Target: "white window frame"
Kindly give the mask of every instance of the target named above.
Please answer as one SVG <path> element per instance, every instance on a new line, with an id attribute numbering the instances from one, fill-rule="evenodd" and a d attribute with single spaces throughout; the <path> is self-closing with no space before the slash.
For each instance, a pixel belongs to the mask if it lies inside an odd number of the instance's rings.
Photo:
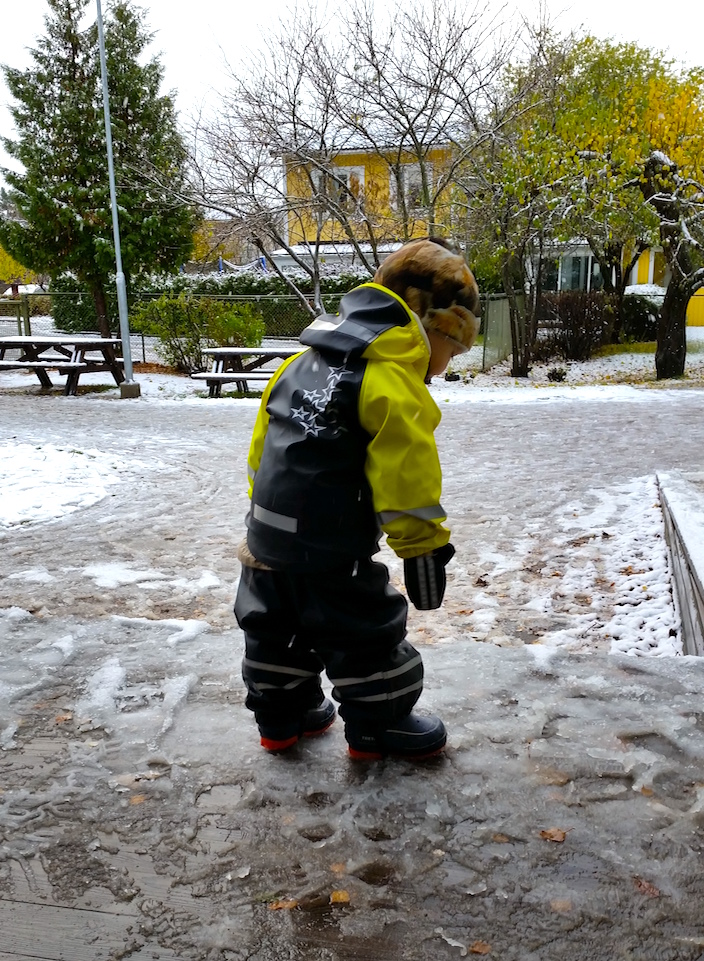
<path id="1" fill-rule="evenodd" d="M 423 209 L 424 205 L 409 202 L 409 186 L 416 185 L 422 190 L 422 170 L 419 161 L 400 164 L 402 187 L 407 211 Z M 395 172 L 392 168 L 389 173 L 389 193 L 391 209 L 399 211 L 398 185 Z M 425 163 L 426 173 L 429 180 L 429 190 L 432 190 L 433 166 L 431 162 Z"/>
<path id="2" fill-rule="evenodd" d="M 312 178 L 318 190 L 320 189 L 320 180 L 324 177 L 336 187 L 337 185 L 331 175 L 341 178 L 345 178 L 348 190 L 356 197 L 360 197 L 364 191 L 365 175 L 365 169 L 363 165 L 357 165 L 339 166 L 335 165 L 330 171 L 313 170 L 312 174 Z M 352 188 L 353 178 L 357 179 L 358 186 L 357 195 Z M 345 193 L 345 197 L 349 202 L 349 195 Z"/>

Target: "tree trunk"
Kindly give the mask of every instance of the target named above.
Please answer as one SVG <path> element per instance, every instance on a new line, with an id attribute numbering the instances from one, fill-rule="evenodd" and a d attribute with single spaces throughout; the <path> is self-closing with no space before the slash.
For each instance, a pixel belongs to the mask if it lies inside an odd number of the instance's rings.
<path id="1" fill-rule="evenodd" d="M 521 377 L 527 377 L 529 372 L 530 356 L 530 350 L 527 337 L 525 312 L 525 308 L 521 310 L 520 298 L 516 294 L 513 282 L 513 258 L 509 255 L 503 260 L 502 271 L 503 286 L 509 302 L 510 322 L 512 346 L 512 376 Z"/>
<path id="2" fill-rule="evenodd" d="M 105 290 L 102 284 L 97 283 L 91 287 L 91 292 L 95 307 L 98 320 L 98 328 L 102 337 L 108 338 L 112 336 L 108 315 L 107 302 Z"/>
<path id="3" fill-rule="evenodd" d="M 688 285 L 678 284 L 673 277 L 668 286 L 659 319 L 655 360 L 658 380 L 682 376 L 685 368 L 686 350 L 686 312 L 690 294 Z"/>

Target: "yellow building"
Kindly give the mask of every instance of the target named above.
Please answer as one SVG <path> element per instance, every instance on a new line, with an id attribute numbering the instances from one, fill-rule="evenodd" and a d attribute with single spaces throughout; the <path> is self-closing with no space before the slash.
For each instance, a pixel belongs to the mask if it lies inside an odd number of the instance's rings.
<path id="1" fill-rule="evenodd" d="M 546 269 L 543 289 L 552 291 L 601 289 L 602 284 L 599 266 L 588 244 L 583 241 L 575 241 L 563 250 L 555 257 L 546 261 Z M 654 247 L 643 252 L 630 272 L 628 279 L 628 286 L 649 286 L 661 289 L 651 292 L 662 296 L 669 282 L 670 274 L 662 248 Z M 687 326 L 704 326 L 704 289 L 697 292 L 690 300 L 687 311 Z M 624 262 L 630 258 L 630 253 L 624 249 L 623 258 Z"/>
<path id="2" fill-rule="evenodd" d="M 194 246 L 191 262 L 193 266 L 199 269 L 212 269 L 219 264 L 225 263 L 238 265 L 249 262 L 257 258 L 258 254 L 242 237 L 238 232 L 233 221 L 225 219 L 209 219 L 201 222 L 194 235 Z"/>
<path id="3" fill-rule="evenodd" d="M 669 281 L 669 272 L 664 255 L 661 248 L 650 248 L 642 253 L 632 271 L 631 278 L 631 284 L 651 284 L 665 288 Z M 704 289 L 700 289 L 690 300 L 687 311 L 687 326 L 704 326 Z"/>
<path id="4" fill-rule="evenodd" d="M 403 241 L 427 234 L 447 222 L 449 208 L 438 185 L 442 183 L 443 169 L 447 162 L 448 150 L 437 148 L 428 152 L 422 163 L 413 154 L 373 154 L 366 151 L 342 150 L 334 159 L 328 172 L 322 172 L 294 159 L 285 159 L 286 186 L 288 205 L 288 242 L 291 246 L 303 242 L 338 243 L 348 241 L 349 237 L 340 221 L 347 219 L 359 240 L 369 240 L 362 222 L 365 218 L 372 223 L 376 242 Z M 340 216 L 332 216 L 329 208 L 338 208 Z"/>

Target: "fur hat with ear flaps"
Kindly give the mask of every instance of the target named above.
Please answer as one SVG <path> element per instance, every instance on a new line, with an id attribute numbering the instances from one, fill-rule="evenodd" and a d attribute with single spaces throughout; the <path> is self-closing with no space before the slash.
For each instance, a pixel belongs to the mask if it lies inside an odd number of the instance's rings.
<path id="1" fill-rule="evenodd" d="M 418 316 L 425 329 L 438 332 L 450 338 L 467 350 L 472 346 L 479 330 L 479 295 L 476 281 L 461 255 L 457 253 L 442 239 L 427 238 L 408 242 L 384 260 L 373 278 L 374 282 L 386 287 L 399 295 Z"/>

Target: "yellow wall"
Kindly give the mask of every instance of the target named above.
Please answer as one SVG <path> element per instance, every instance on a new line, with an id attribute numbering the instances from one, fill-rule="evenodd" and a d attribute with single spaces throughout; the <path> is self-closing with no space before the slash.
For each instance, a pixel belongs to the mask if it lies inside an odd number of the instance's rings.
<path id="1" fill-rule="evenodd" d="M 690 326 L 704 326 L 704 289 L 700 289 L 690 300 L 687 311 L 687 324 Z"/>
<path id="2" fill-rule="evenodd" d="M 666 263 L 664 255 L 661 250 L 647 250 L 641 254 L 637 264 L 637 284 L 643 284 L 652 283 L 663 287 L 666 268 Z M 691 299 L 688 306 L 686 317 L 688 326 L 704 326 L 704 290 L 699 290 Z M 650 272 L 651 260 L 651 252 L 653 265 L 652 278 Z"/>
<path id="3" fill-rule="evenodd" d="M 637 284 L 645 284 L 649 283 L 650 261 L 650 252 L 649 250 L 642 253 L 637 264 Z"/>
<path id="4" fill-rule="evenodd" d="M 359 168 L 363 169 L 363 186 L 366 211 L 376 226 L 375 233 L 378 240 L 403 239 L 403 225 L 398 214 L 392 208 L 390 192 L 390 165 L 380 156 L 363 152 L 342 154 L 334 160 L 335 166 Z M 288 165 L 287 170 L 287 190 L 289 202 L 293 201 L 293 209 L 289 214 L 289 243 L 294 244 L 306 239 L 314 241 L 317 231 L 313 213 L 306 208 L 311 196 L 311 188 L 307 170 L 301 166 Z M 320 240 L 324 242 L 346 242 L 348 238 L 339 223 L 332 219 L 328 219 L 321 225 Z M 430 152 L 426 159 L 432 166 L 432 181 L 437 182 L 438 169 L 447 156 L 447 151 L 438 149 Z M 407 227 L 409 237 L 422 236 L 428 234 L 428 225 L 425 220 L 415 219 L 412 215 Z M 409 154 L 402 162 L 410 164 L 416 162 L 416 158 Z M 295 199 L 300 199 L 300 210 L 295 209 Z"/>

